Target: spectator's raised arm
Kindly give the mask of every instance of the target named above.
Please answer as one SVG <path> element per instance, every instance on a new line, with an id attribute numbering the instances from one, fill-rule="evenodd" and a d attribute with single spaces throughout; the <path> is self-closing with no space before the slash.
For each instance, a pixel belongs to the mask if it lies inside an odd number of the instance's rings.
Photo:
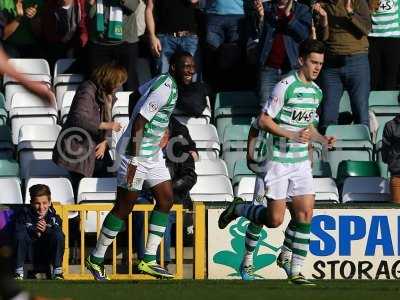
<path id="1" fill-rule="evenodd" d="M 345 9 L 348 15 L 348 17 L 350 21 L 362 34 L 367 35 L 368 35 L 371 30 L 371 18 L 369 8 L 367 2 L 368 1 L 360 1 L 358 2 L 358 6 L 354 7 L 352 1 L 353 0 L 346 0 L 345 5 Z"/>

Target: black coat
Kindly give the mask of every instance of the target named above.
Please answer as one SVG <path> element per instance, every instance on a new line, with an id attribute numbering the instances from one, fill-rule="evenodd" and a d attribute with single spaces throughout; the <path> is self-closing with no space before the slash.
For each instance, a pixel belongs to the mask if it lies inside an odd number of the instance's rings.
<path id="1" fill-rule="evenodd" d="M 384 162 L 388 164 L 389 172 L 390 170 L 391 175 L 395 175 L 400 176 L 400 114 L 392 120 L 386 123 L 384 129 L 382 140 L 382 158 Z"/>

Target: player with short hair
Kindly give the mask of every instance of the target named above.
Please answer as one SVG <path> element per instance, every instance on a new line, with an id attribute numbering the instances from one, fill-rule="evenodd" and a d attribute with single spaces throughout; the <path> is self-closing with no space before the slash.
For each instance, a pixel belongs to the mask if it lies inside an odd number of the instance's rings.
<path id="1" fill-rule="evenodd" d="M 272 94 L 267 102 L 253 127 L 268 132 L 266 158 L 261 167 L 262 175 L 258 177 L 256 184 L 255 199 L 253 204 L 244 203 L 242 199 L 236 197 L 220 216 L 218 224 L 221 229 L 225 228 L 231 221 L 240 216 L 245 217 L 251 221 L 246 233 L 246 252 L 240 268 L 241 276 L 245 279 L 252 279 L 252 253 L 257 243 L 262 224 L 272 229 L 280 226 L 283 222 L 287 204 L 291 214 L 291 220 L 285 232 L 285 240 L 277 260 L 278 265 L 284 269 L 292 283 L 303 285 L 315 285 L 300 273 L 309 248 L 311 223 L 315 198 L 311 165 L 308 150 L 310 140 L 319 142 L 328 147 L 332 147 L 335 141 L 335 137 L 325 137 L 318 133 L 314 126 L 317 122 L 318 117 L 316 112 L 322 100 L 322 90 L 312 81 L 317 78 L 322 67 L 324 59 L 324 43 L 314 40 L 309 40 L 301 43 L 299 61 L 300 67 L 298 71 L 285 78 L 276 85 Z M 264 195 L 267 201 L 263 202 L 260 195 Z M 254 131 L 252 135 L 254 140 Z"/>
<path id="2" fill-rule="evenodd" d="M 131 211 L 144 183 L 151 189 L 156 201 L 156 205 L 150 217 L 149 231 L 144 258 L 139 262 L 138 269 L 142 272 L 160 278 L 170 278 L 174 277 L 165 269 L 156 263 L 156 252 L 163 236 L 168 222 L 168 215 L 173 203 L 173 195 L 170 174 L 165 164 L 160 145 L 167 129 L 171 115 L 174 109 L 178 94 L 177 83 L 187 85 L 191 83 L 195 68 L 193 57 L 188 52 L 178 52 L 171 57 L 169 73 L 163 74 L 142 85 L 139 89 L 141 97 L 135 106 L 128 126 L 117 145 L 117 153 L 122 156 L 117 176 L 117 199 L 115 205 L 104 221 L 96 247 L 86 261 L 86 266 L 93 275 L 96 280 L 108 280 L 104 267 L 104 256 L 107 249 L 117 235 L 124 228 L 124 223 Z"/>

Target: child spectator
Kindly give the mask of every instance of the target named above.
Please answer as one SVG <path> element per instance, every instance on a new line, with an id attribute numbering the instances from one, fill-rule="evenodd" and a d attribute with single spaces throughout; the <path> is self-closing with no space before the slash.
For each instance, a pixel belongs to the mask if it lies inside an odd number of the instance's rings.
<path id="1" fill-rule="evenodd" d="M 64 251 L 64 235 L 62 231 L 62 220 L 56 213 L 51 202 L 51 193 L 49 187 L 45 185 L 40 184 L 32 186 L 29 190 L 31 201 L 30 207 L 25 207 L 17 213 L 16 217 L 15 234 L 15 248 L 16 260 L 15 279 L 24 279 L 24 264 L 28 253 L 31 258 L 34 268 L 34 273 L 42 273 L 43 271 L 49 274 L 49 269 L 51 264 L 53 269 L 52 274 L 52 279 L 63 279 L 62 262 Z"/>

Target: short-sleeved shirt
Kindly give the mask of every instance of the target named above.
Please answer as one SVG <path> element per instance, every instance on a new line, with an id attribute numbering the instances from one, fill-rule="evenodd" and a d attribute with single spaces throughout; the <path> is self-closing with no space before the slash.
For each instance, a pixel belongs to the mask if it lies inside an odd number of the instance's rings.
<path id="1" fill-rule="evenodd" d="M 275 87 L 270 98 L 267 101 L 262 111 L 267 113 L 278 125 L 287 130 L 294 131 L 298 131 L 311 125 L 316 126 L 318 123 L 317 109 L 322 101 L 322 91 L 314 82 L 306 83 L 301 80 L 296 71 L 295 73 L 281 80 Z M 267 145 L 267 159 L 283 163 L 295 163 L 304 161 L 308 159 L 308 145 L 292 141 L 284 137 L 275 136 L 269 133 Z"/>
<path id="2" fill-rule="evenodd" d="M 140 94 L 142 95 L 135 106 L 127 128 L 118 142 L 116 149 L 120 154 L 131 155 L 133 144 L 131 134 L 132 128 L 138 113 L 148 121 L 145 126 L 138 155 L 136 156 L 140 157 L 149 158 L 159 154 L 160 150 L 160 142 L 168 126 L 170 117 L 175 107 L 177 96 L 177 86 L 175 81 L 170 74 L 166 73 L 159 76 L 142 85 L 139 89 Z"/>

